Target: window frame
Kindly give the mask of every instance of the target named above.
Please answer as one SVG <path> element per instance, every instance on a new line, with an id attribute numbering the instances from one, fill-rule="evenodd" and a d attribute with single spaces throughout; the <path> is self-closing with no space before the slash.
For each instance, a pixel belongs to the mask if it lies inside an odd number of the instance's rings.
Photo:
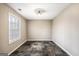
<path id="1" fill-rule="evenodd" d="M 10 44 L 17 41 L 21 39 L 21 19 L 16 15 L 10 12 L 9 13 L 9 20 L 8 18 L 9 22 L 9 44 Z M 12 16 L 16 18 L 16 20 L 19 20 L 19 32 L 18 30 L 19 34 L 18 37 L 16 39 L 12 39 L 11 34 L 10 36 L 11 32 L 10 28 L 11 30 L 10 26 L 11 28 L 10 23 L 10 17 Z"/>

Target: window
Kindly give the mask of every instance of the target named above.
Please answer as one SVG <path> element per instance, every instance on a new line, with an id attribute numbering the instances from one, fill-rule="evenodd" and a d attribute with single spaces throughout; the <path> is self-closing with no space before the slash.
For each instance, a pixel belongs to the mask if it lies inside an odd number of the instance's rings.
<path id="1" fill-rule="evenodd" d="M 20 39 L 21 35 L 20 37 L 21 33 L 21 23 L 18 17 L 10 13 L 9 16 L 9 43 L 11 43 Z"/>

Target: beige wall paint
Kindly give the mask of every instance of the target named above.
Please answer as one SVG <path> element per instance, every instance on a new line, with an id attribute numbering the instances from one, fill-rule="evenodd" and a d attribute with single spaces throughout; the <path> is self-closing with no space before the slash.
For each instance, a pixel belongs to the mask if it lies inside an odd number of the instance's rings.
<path id="1" fill-rule="evenodd" d="M 6 5 L 4 4 L 0 4 L 0 52 L 3 53 L 10 53 L 11 52 L 21 44 L 25 41 L 27 40 L 27 21 L 25 19 L 12 9 Z M 8 36 L 9 34 L 8 30 L 9 30 L 8 17 L 9 12 L 10 12 L 19 17 L 21 21 L 21 39 L 11 44 L 9 44 L 9 36 Z"/>
<path id="2" fill-rule="evenodd" d="M 0 53 L 7 53 L 8 51 L 8 19 L 7 21 L 8 17 L 8 7 L 7 7 L 2 4 L 0 4 Z"/>
<path id="3" fill-rule="evenodd" d="M 59 45 L 65 49 L 63 50 L 67 50 L 65 51 L 72 55 L 78 55 L 79 57 L 79 4 L 74 4 L 72 5 L 68 8 L 64 10 L 61 14 L 52 21 L 52 41 L 53 41 Z"/>
<path id="4" fill-rule="evenodd" d="M 45 40 L 49 40 L 50 42 L 51 38 L 51 29 L 52 25 L 51 27 L 52 23 L 50 19 L 50 21 L 47 21 L 43 20 L 45 21 L 41 20 L 37 20 L 31 21 L 32 20 L 28 21 L 28 40 L 36 40 L 40 41 Z"/>

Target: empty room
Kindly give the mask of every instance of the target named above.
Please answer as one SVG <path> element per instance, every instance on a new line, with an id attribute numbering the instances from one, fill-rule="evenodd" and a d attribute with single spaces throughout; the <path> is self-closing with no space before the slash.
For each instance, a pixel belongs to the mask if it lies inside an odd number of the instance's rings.
<path id="1" fill-rule="evenodd" d="M 79 23 L 79 3 L 0 3 L 0 56 L 79 56 L 79 26 L 78 27 Z"/>

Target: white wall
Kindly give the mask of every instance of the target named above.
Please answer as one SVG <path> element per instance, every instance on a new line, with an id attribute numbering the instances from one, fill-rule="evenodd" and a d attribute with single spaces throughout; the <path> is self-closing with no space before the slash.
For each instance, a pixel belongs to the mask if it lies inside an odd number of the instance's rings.
<path id="1" fill-rule="evenodd" d="M 41 20 L 43 21 L 36 20 L 32 20 L 34 21 L 28 21 L 28 38 L 29 42 L 30 40 L 34 41 L 33 40 L 41 41 L 45 40 L 46 41 L 50 41 L 51 39 L 51 23 L 53 23 L 49 20 L 48 22 L 47 20 L 45 21 Z"/>
<path id="2" fill-rule="evenodd" d="M 77 56 L 78 55 L 79 57 L 79 4 L 74 4 L 72 5 L 68 8 L 64 10 L 61 14 L 52 21 L 52 41 L 54 41 L 56 43 L 68 53 L 71 55 L 76 55 Z"/>

